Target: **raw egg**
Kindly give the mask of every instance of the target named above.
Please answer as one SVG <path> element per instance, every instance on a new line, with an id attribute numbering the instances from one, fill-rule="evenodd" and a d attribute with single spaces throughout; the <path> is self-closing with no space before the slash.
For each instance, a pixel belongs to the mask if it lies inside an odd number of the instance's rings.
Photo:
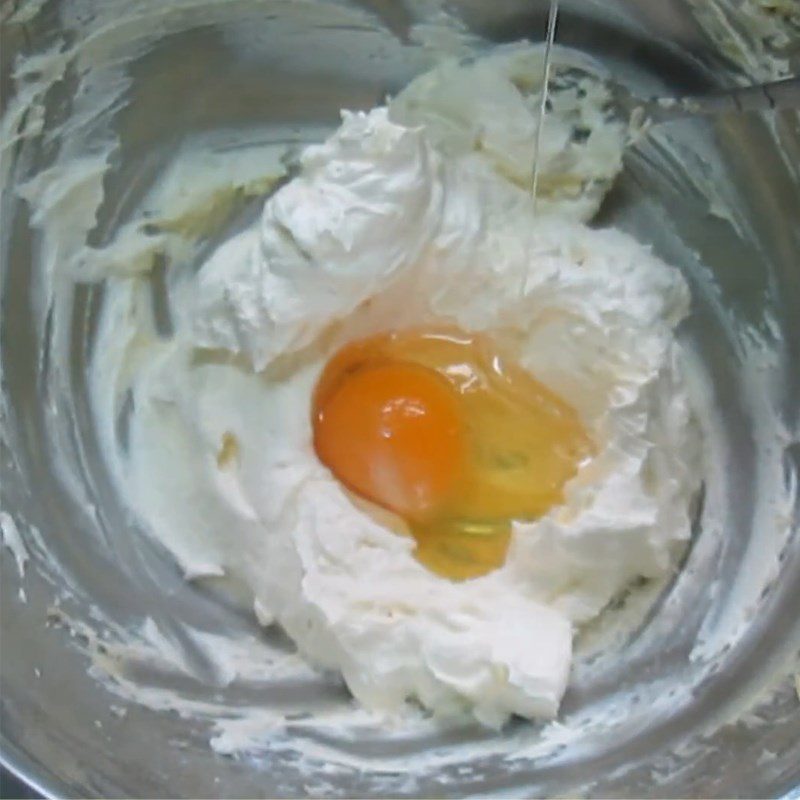
<path id="1" fill-rule="evenodd" d="M 533 520 L 563 500 L 563 488 L 593 451 L 592 443 L 575 409 L 526 371 L 505 359 L 489 337 L 447 328 L 387 332 L 345 345 L 328 361 L 315 390 L 312 410 L 314 445 L 318 457 L 349 490 L 403 518 L 416 541 L 416 558 L 433 572 L 456 581 L 476 577 L 503 566 L 510 541 L 512 520 Z"/>

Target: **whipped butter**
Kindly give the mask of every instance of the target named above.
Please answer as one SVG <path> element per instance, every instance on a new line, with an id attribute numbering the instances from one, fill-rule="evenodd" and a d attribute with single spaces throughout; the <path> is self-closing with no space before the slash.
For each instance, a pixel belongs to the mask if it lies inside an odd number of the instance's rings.
<path id="1" fill-rule="evenodd" d="M 129 455 L 121 478 L 131 504 L 192 578 L 223 577 L 249 599 L 260 622 L 280 624 L 310 663 L 339 671 L 357 700 L 372 710 L 394 712 L 411 698 L 441 716 L 468 711 L 487 725 L 500 725 L 510 714 L 553 717 L 568 681 L 573 633 L 635 580 L 668 573 L 690 532 L 689 503 L 697 487 L 696 440 L 673 329 L 688 311 L 689 293 L 680 274 L 626 234 L 584 225 L 621 163 L 623 132 L 603 119 L 599 90 L 556 100 L 546 124 L 541 205 L 535 212 L 524 180 L 535 127 L 535 86 L 520 89 L 521 76 L 537 74 L 531 48 L 516 46 L 475 63 L 448 63 L 415 81 L 386 107 L 344 115 L 334 135 L 302 153 L 297 174 L 267 201 L 259 222 L 221 244 L 196 273 L 181 275 L 170 288 L 175 334 L 141 347 L 141 331 L 129 330 L 136 358 L 123 371 L 133 395 Z M 310 396 L 326 359 L 343 343 L 378 331 L 441 322 L 497 336 L 525 368 L 577 409 L 598 450 L 566 487 L 565 502 L 534 522 L 516 523 L 506 565 L 478 579 L 457 584 L 432 574 L 412 557 L 413 541 L 352 498 L 316 458 L 311 443 Z M 574 136 L 575 125 L 591 127 L 589 135 Z M 97 391 L 109 391 L 99 373 Z"/>

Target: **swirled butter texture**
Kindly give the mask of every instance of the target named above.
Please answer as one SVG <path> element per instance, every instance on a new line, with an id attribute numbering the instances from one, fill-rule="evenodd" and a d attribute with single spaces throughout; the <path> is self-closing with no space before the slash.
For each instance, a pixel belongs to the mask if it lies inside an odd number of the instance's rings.
<path id="1" fill-rule="evenodd" d="M 573 633 L 638 578 L 667 574 L 690 532 L 689 503 L 700 479 L 693 455 L 697 443 L 673 330 L 688 310 L 689 294 L 682 276 L 626 234 L 586 226 L 621 165 L 623 130 L 603 117 L 600 84 L 557 92 L 545 127 L 540 204 L 534 210 L 526 183 L 536 123 L 538 51 L 519 45 L 470 63 L 450 62 L 415 80 L 386 107 L 343 115 L 340 128 L 326 141 L 303 151 L 297 175 L 268 198 L 259 222 L 219 245 L 198 271 L 177 276 L 168 286 L 175 334 L 158 338 L 139 330 L 120 337 L 120 320 L 152 325 L 148 315 L 131 314 L 136 292 L 110 298 L 103 335 L 118 339 L 98 367 L 97 392 L 131 390 L 129 448 L 121 479 L 130 502 L 191 578 L 224 575 L 250 600 L 260 621 L 280 624 L 310 663 L 339 671 L 357 700 L 369 708 L 393 712 L 412 699 L 440 715 L 468 711 L 487 725 L 500 725 L 509 715 L 554 716 L 568 681 Z M 400 534 L 403 520 L 350 494 L 318 458 L 312 443 L 311 397 L 326 363 L 341 346 L 379 333 L 446 324 L 494 339 L 515 362 L 574 409 L 594 448 L 563 488 L 563 500 L 536 519 L 514 520 L 505 563 L 474 579 L 457 582 L 435 574 L 414 557 L 414 539 Z"/>

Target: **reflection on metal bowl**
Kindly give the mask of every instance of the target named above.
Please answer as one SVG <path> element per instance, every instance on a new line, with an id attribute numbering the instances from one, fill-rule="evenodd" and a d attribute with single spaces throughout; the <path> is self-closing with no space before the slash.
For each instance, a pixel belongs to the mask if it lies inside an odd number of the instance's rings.
<path id="1" fill-rule="evenodd" d="M 501 42 L 542 38 L 548 10 L 544 2 L 416 1 L 128 0 L 29 2 L 3 6 L 2 417 L 2 744 L 7 766 L 47 793 L 59 795 L 330 796 L 550 795 L 627 796 L 773 796 L 795 792 L 800 782 L 799 650 L 800 538 L 797 534 L 800 388 L 800 122 L 795 112 L 681 121 L 665 125 L 628 151 L 624 170 L 595 222 L 628 230 L 685 273 L 694 305 L 679 334 L 698 359 L 709 398 L 707 481 L 690 548 L 673 580 L 610 612 L 579 635 L 572 679 L 557 724 L 512 722 L 501 735 L 465 725 L 442 726 L 423 720 L 410 729 L 372 728 L 359 717 L 340 681 L 294 664 L 291 643 L 276 629 L 263 630 L 220 587 L 189 584 L 123 505 L 100 452 L 87 377 L 106 285 L 97 275 L 66 271 L 51 244 L 99 249 L 122 234 L 159 174 L 182 167 L 186 147 L 208 155 L 204 169 L 233 170 L 235 148 L 276 144 L 288 152 L 333 130 L 341 108 L 371 108 L 431 65 L 442 51 L 465 55 Z M 563 2 L 557 40 L 592 54 L 642 94 L 681 94 L 797 73 L 800 23 L 794 6 L 748 0 Z M 209 246 L 254 217 L 268 188 L 241 176 L 221 215 L 202 218 Z M 221 672 L 213 657 L 214 642 L 233 635 L 278 670 Z M 175 250 L 155 250 L 140 278 L 157 312 Z M 238 759 L 226 756 L 228 737 L 242 725 L 261 732 L 258 747 Z M 60 192 L 57 178 L 83 158 L 83 177 Z M 89 209 L 81 225 L 58 229 L 76 207 Z"/>

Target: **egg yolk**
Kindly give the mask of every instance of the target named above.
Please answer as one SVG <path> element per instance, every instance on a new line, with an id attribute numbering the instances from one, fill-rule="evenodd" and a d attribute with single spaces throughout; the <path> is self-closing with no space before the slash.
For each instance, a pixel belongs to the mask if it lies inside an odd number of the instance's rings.
<path id="1" fill-rule="evenodd" d="M 563 487 L 594 449 L 575 410 L 526 371 L 506 360 L 489 338 L 444 328 L 384 333 L 346 345 L 333 356 L 324 369 L 314 393 L 312 413 L 314 444 L 318 457 L 349 490 L 403 518 L 416 542 L 416 558 L 436 574 L 456 580 L 477 577 L 503 565 L 511 539 L 512 520 L 534 520 L 563 499 Z"/>
<path id="2" fill-rule="evenodd" d="M 453 491 L 465 460 L 463 432 L 457 398 L 443 379 L 435 372 L 412 363 L 388 363 L 363 366 L 345 377 L 327 399 L 320 403 L 317 415 L 316 449 L 321 460 L 330 466 L 339 479 L 357 493 L 411 520 L 421 520 L 441 506 Z"/>

